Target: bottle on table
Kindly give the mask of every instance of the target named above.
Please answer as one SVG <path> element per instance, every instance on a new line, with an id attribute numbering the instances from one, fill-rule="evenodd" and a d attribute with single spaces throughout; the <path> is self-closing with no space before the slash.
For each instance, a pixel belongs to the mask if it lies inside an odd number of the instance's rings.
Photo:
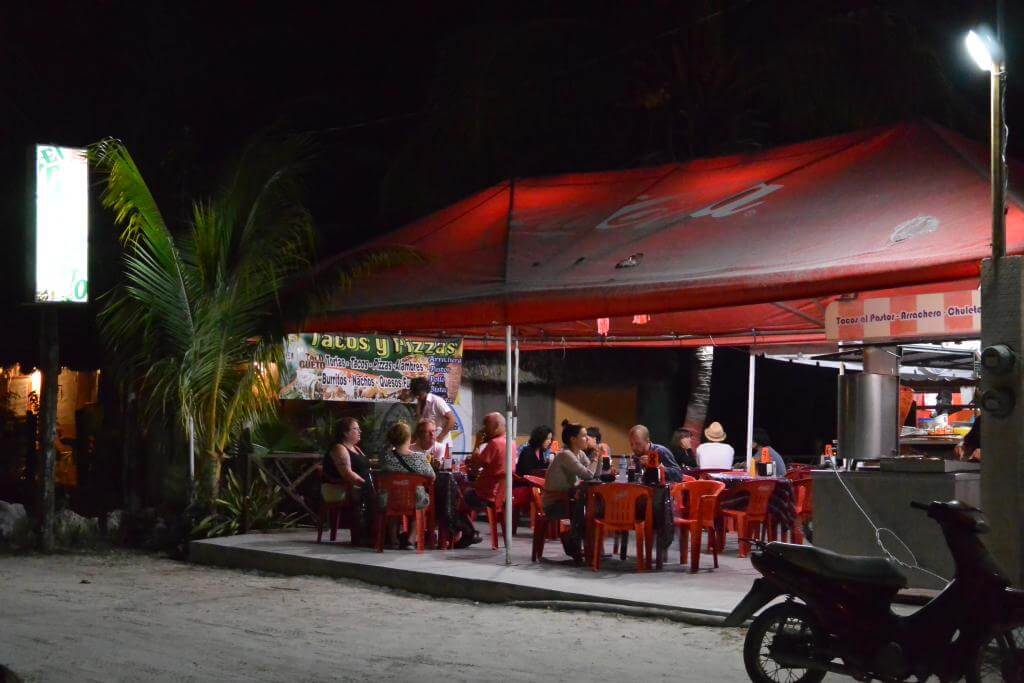
<path id="1" fill-rule="evenodd" d="M 446 471 L 450 472 L 454 471 L 451 453 L 451 443 L 446 444 L 446 445 L 443 463 L 442 464 L 442 471 Z"/>

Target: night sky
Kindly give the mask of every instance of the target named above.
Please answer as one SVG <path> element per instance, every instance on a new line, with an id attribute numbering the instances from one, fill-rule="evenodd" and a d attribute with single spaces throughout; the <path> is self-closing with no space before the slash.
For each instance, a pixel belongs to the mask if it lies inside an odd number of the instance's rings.
<path id="1" fill-rule="evenodd" d="M 987 136 L 987 77 L 969 63 L 961 45 L 965 30 L 980 21 L 995 25 L 995 2 L 948 1 L 848 2 L 735 0 L 718 2 L 593 3 L 589 2 L 464 3 L 8 2 L 0 10 L 0 158 L 3 164 L 4 273 L 8 304 L 0 313 L 8 333 L 1 361 L 29 357 L 32 315 L 15 304 L 24 298 L 24 229 L 29 146 L 38 141 L 81 146 L 110 135 L 124 140 L 146 175 L 168 221 L 180 225 L 191 200 L 210 192 L 225 161 L 258 131 L 313 132 L 319 154 L 308 178 L 309 204 L 320 227 L 322 256 L 335 253 L 506 177 L 639 166 L 771 146 L 900 120 L 928 118 L 980 140 Z M 1021 81 L 1015 79 L 1022 12 L 1007 2 L 1004 33 L 1009 59 L 1010 154 L 1023 159 Z M 112 285 L 118 255 L 109 217 L 96 210 L 93 225 L 93 298 Z M 65 343 L 66 359 L 94 352 L 86 310 L 67 320 L 74 344 Z"/>

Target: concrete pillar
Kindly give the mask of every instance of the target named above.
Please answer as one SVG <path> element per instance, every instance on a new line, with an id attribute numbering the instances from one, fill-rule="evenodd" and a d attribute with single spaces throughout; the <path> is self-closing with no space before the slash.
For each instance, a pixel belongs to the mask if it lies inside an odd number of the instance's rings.
<path id="1" fill-rule="evenodd" d="M 981 279 L 982 323 L 982 348 L 1003 343 L 1018 355 L 1010 370 L 1001 372 L 983 366 L 981 374 L 981 403 L 983 407 L 981 503 L 993 531 L 983 539 L 1000 564 L 1017 586 L 1024 584 L 1024 460 L 1024 377 L 1021 354 L 1024 342 L 1024 257 L 1012 256 L 983 261 Z M 1000 390 L 1009 392 L 1015 400 L 1007 415 L 999 416 L 993 413 L 990 400 Z"/>

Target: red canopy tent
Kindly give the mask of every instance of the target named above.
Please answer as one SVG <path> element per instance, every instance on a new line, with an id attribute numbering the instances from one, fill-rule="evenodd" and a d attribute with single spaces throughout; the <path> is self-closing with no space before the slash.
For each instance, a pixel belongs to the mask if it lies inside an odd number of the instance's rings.
<path id="1" fill-rule="evenodd" d="M 499 184 L 374 241 L 371 246 L 402 245 L 421 250 L 428 262 L 366 279 L 339 296 L 305 327 L 311 330 L 459 335 L 467 339 L 467 348 L 487 348 L 502 339 L 506 353 L 509 422 L 513 413 L 512 327 L 523 348 L 600 345 L 646 346 L 815 342 L 825 339 L 822 320 L 826 304 L 836 295 L 902 288 L 902 294 L 976 287 L 981 260 L 990 253 L 990 193 L 987 150 L 939 126 L 922 122 L 864 131 L 755 153 L 632 170 L 513 180 Z M 1024 254 L 1024 203 L 1011 191 L 1006 226 L 1007 253 Z M 506 524 L 511 525 L 512 428 L 507 437 Z M 753 354 L 748 401 L 748 454 L 753 412 Z"/>
<path id="2" fill-rule="evenodd" d="M 327 330 L 436 333 L 466 336 L 468 348 L 488 346 L 487 336 L 500 341 L 506 325 L 514 325 L 525 349 L 559 345 L 695 345 L 727 340 L 731 344 L 822 340 L 821 321 L 825 305 L 838 294 L 900 288 L 906 293 L 975 287 L 980 261 L 990 250 L 989 186 L 986 149 L 934 124 L 920 123 L 863 131 L 756 153 L 632 170 L 505 181 L 371 243 L 416 247 L 428 261 L 363 281 L 334 299 L 306 328 Z M 1024 205 L 1011 190 L 1007 220 L 1007 253 L 1024 253 Z M 610 318 L 607 330 L 597 328 L 599 318 Z"/>

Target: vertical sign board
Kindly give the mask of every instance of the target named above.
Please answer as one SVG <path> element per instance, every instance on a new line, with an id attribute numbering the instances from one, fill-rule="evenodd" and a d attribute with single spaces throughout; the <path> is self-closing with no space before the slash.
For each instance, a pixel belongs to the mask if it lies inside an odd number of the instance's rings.
<path id="1" fill-rule="evenodd" d="M 35 252 L 34 299 L 35 303 L 86 303 L 88 299 L 88 162 L 86 150 L 49 145 L 35 145 Z"/>

